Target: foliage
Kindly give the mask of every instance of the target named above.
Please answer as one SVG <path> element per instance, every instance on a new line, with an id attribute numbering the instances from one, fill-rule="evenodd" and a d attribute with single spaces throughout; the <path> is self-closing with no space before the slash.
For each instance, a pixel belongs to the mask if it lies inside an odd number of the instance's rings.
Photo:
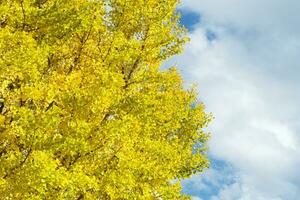
<path id="1" fill-rule="evenodd" d="M 192 89 L 184 91 L 182 80 L 174 68 L 162 72 L 159 68 L 164 60 L 180 52 L 187 39 L 184 28 L 179 25 L 176 12 L 177 0 L 13 0 L 0 0 L 0 194 L 2 199 L 189 199 L 180 193 L 180 179 L 200 171 L 209 165 L 205 154 L 208 135 L 201 130 L 210 121 L 210 116 L 204 113 L 204 106 L 200 103 L 196 103 L 196 92 Z"/>

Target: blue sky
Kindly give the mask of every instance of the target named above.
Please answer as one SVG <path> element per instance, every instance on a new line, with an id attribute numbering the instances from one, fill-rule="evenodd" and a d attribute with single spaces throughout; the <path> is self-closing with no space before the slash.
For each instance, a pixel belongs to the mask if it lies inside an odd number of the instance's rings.
<path id="1" fill-rule="evenodd" d="M 196 25 L 200 25 L 201 21 L 201 17 L 200 13 L 194 12 L 190 10 L 179 10 L 181 17 L 180 21 L 190 32 L 194 31 L 194 29 Z"/>
<path id="2" fill-rule="evenodd" d="M 187 83 L 197 83 L 199 87 L 199 98 L 205 103 L 207 111 L 214 114 L 215 119 L 208 128 L 212 135 L 209 145 L 209 156 L 213 165 L 205 173 L 194 176 L 190 179 L 184 181 L 183 192 L 193 195 L 194 200 L 298 200 L 300 196 L 300 175 L 299 171 L 300 161 L 300 77 L 300 18 L 299 14 L 300 1 L 294 0 L 228 0 L 224 1 L 214 0 L 183 0 L 180 8 L 183 18 L 181 22 L 186 25 L 190 32 L 191 42 L 187 45 L 183 54 L 172 59 L 167 63 L 177 65 Z"/>

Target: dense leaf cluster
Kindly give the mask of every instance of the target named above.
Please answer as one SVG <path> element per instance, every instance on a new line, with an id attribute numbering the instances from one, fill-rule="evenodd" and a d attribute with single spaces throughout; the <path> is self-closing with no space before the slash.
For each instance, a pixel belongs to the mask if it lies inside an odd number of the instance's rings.
<path id="1" fill-rule="evenodd" d="M 208 135 L 201 130 L 210 121 L 210 116 L 204 113 L 203 104 L 196 104 L 196 94 L 194 90 L 184 90 L 182 80 L 174 68 L 164 71 L 158 70 L 164 60 L 181 51 L 183 45 L 187 40 L 184 29 L 178 25 L 178 17 L 176 13 L 177 0 L 0 0 L 0 193 L 1 199 L 148 199 L 187 199 L 180 192 L 180 179 L 202 170 L 208 163 L 205 153 Z"/>

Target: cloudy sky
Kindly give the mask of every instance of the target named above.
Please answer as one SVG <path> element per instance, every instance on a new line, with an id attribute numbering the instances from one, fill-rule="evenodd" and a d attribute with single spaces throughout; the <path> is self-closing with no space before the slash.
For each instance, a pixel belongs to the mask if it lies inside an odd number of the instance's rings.
<path id="1" fill-rule="evenodd" d="M 205 103 L 207 112 L 212 112 L 215 118 L 209 127 L 212 137 L 209 144 L 209 155 L 212 163 L 211 168 L 204 173 L 185 181 L 183 191 L 194 196 L 194 200 L 300 200 L 300 61 L 300 0 L 182 0 L 181 10 L 183 17 L 182 21 L 190 31 L 191 43 L 186 46 L 184 54 L 172 59 L 169 64 L 177 64 L 187 83 L 197 83 L 199 87 L 199 99 Z"/>

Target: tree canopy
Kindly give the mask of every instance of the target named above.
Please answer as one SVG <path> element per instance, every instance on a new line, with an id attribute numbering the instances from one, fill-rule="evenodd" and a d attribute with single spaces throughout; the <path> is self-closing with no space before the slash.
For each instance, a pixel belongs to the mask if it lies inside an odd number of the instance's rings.
<path id="1" fill-rule="evenodd" d="M 164 71 L 159 68 L 166 59 L 181 52 L 184 44 L 188 40 L 185 30 L 179 23 L 179 17 L 176 11 L 178 0 L 0 0 L 0 194 L 2 199 L 124 199 L 189 199 L 181 193 L 180 180 L 202 170 L 208 166 L 208 160 L 205 154 L 208 135 L 202 129 L 210 120 L 210 115 L 205 113 L 203 104 L 198 102 L 195 89 L 184 89 L 182 79 L 174 67 Z"/>

